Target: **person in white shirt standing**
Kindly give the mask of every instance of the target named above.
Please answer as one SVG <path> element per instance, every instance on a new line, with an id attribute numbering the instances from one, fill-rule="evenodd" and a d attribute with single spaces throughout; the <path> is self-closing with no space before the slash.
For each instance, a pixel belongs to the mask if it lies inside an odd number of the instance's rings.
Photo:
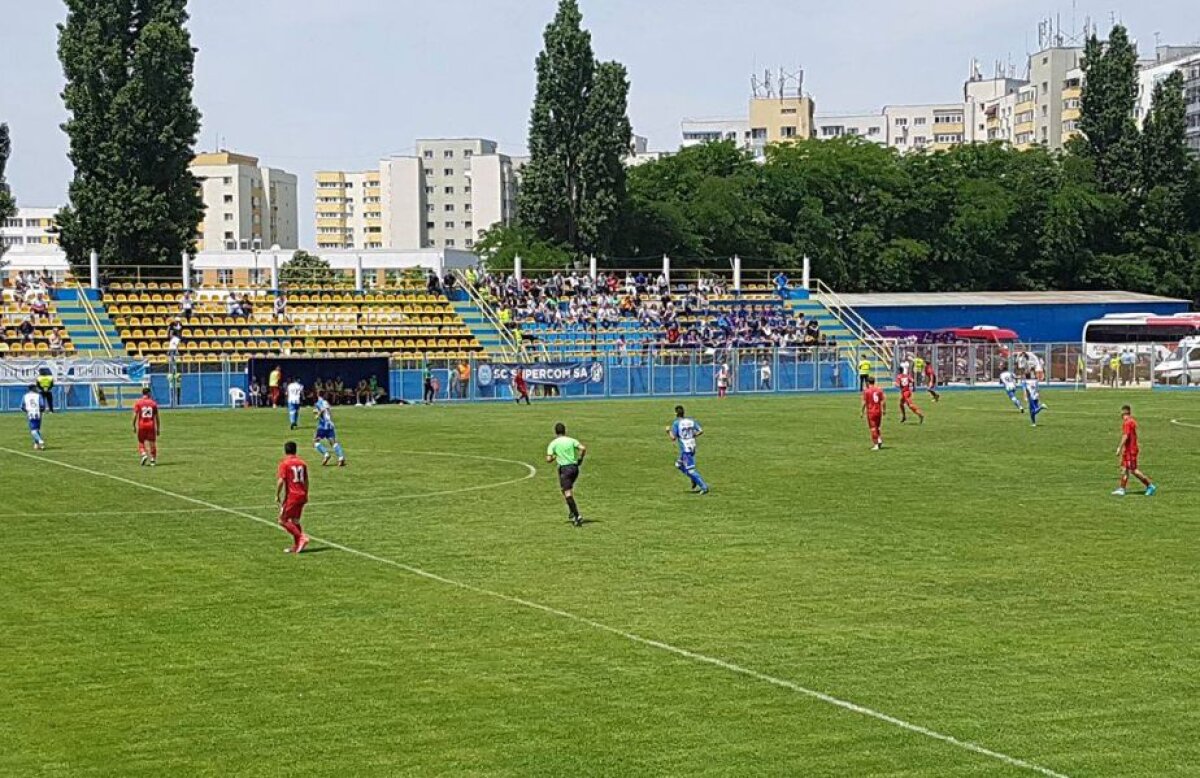
<path id="1" fill-rule="evenodd" d="M 286 389 L 290 429 L 296 429 L 298 426 L 299 414 L 301 405 L 303 398 L 304 387 L 298 380 L 294 379 L 287 385 Z"/>
<path id="2" fill-rule="evenodd" d="M 43 402 L 42 397 L 36 385 L 30 385 L 22 400 L 22 407 L 27 415 L 29 431 L 33 440 L 33 450 L 45 450 L 45 444 L 41 432 L 41 425 L 43 409 Z"/>
<path id="3" fill-rule="evenodd" d="M 769 363 L 764 362 L 760 369 L 760 390 L 765 391 L 771 391 L 771 385 L 772 371 Z"/>

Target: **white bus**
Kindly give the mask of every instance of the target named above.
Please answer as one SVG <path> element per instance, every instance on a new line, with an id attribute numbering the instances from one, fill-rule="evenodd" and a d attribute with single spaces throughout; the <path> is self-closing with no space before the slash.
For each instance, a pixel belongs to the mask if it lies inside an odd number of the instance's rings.
<path id="1" fill-rule="evenodd" d="M 1086 323 L 1083 332 L 1083 346 L 1090 370 L 1106 385 L 1137 383 L 1143 378 L 1149 378 L 1152 383 L 1175 383 L 1192 384 L 1200 380 L 1200 313 L 1179 313 L 1171 315 L 1144 313 L 1110 314 Z M 1113 360 L 1120 361 L 1116 370 L 1112 368 Z"/>
<path id="2" fill-rule="evenodd" d="M 1096 345 L 1149 344 L 1175 344 L 1186 337 L 1200 336 L 1200 313 L 1180 313 L 1169 315 L 1145 313 L 1108 314 L 1100 319 L 1088 321 L 1084 326 L 1082 339 L 1085 347 Z"/>

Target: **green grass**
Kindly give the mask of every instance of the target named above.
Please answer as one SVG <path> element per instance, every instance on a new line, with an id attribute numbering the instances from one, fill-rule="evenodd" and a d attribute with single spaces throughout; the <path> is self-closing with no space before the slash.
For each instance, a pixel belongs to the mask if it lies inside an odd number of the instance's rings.
<path id="1" fill-rule="evenodd" d="M 699 463 L 715 490 L 706 499 L 689 495 L 664 432 L 674 400 L 497 406 L 339 409 L 336 416 L 351 464 L 344 470 L 315 468 L 307 530 L 347 547 L 752 669 L 1071 776 L 1200 774 L 1200 488 L 1200 430 L 1168 423 L 1174 417 L 1200 424 L 1198 400 L 1181 394 L 1050 393 L 1043 425 L 1033 430 L 999 391 L 948 394 L 923 427 L 886 421 L 887 451 L 871 452 L 854 395 L 688 401 L 705 428 Z M 651 647 L 577 621 L 436 581 L 336 548 L 290 558 L 284 534 L 244 517 L 39 460 L 68 463 L 271 520 L 274 467 L 288 433 L 283 411 L 165 412 L 160 467 L 139 468 L 125 414 L 66 414 L 47 418 L 48 451 L 29 457 L 22 417 L 0 416 L 0 520 L 5 540 L 0 572 L 0 775 L 500 775 L 1002 776 L 1034 773 L 756 679 Z M 542 453 L 559 419 L 592 450 L 577 491 L 593 524 L 572 529 Z M 1120 403 L 1132 400 L 1142 425 L 1143 467 L 1163 485 L 1159 497 L 1113 499 Z M 304 421 L 302 454 L 315 464 Z"/>

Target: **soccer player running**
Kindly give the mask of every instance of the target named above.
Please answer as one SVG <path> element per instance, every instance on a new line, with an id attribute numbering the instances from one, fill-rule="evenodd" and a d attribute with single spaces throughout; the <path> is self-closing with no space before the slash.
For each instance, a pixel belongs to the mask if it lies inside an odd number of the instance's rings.
<path id="1" fill-rule="evenodd" d="M 925 362 L 924 366 L 925 386 L 926 390 L 931 396 L 935 403 L 940 402 L 940 394 L 936 389 L 938 384 L 936 371 L 933 364 L 932 360 Z"/>
<path id="2" fill-rule="evenodd" d="M 866 416 L 872 439 L 872 450 L 880 450 L 883 444 L 881 430 L 882 421 L 886 408 L 886 396 L 882 389 L 875 386 L 875 379 L 871 376 L 867 376 L 864 382 L 866 386 L 862 395 L 862 408 L 860 412 L 860 418 Z"/>
<path id="3" fill-rule="evenodd" d="M 1040 395 L 1039 380 L 1031 373 L 1026 376 L 1024 383 L 1025 393 L 1029 411 L 1032 426 L 1037 427 L 1037 416 L 1044 408 L 1041 402 Z"/>
<path id="4" fill-rule="evenodd" d="M 43 411 L 43 398 L 36 384 L 31 384 L 22 399 L 22 407 L 26 413 L 28 421 L 28 426 L 33 442 L 33 450 L 45 450 L 45 444 L 41 432 L 41 426 Z"/>
<path id="5" fill-rule="evenodd" d="M 331 407 L 323 392 L 319 392 L 313 411 L 317 419 L 317 425 L 314 437 L 314 449 L 323 456 L 322 466 L 328 466 L 332 454 L 336 454 L 339 467 L 346 467 L 346 462 L 343 448 L 338 440 L 331 413 Z"/>
<path id="6" fill-rule="evenodd" d="M 696 461 L 697 440 L 704 432 L 699 423 L 686 415 L 683 405 L 676 405 L 675 410 L 675 419 L 667 430 L 670 439 L 679 445 L 679 456 L 675 465 L 693 484 L 693 492 L 702 495 L 708 494 L 709 487 L 697 470 Z"/>
<path id="7" fill-rule="evenodd" d="M 519 405 L 523 398 L 527 406 L 531 404 L 528 384 L 522 368 L 517 368 L 514 372 L 512 380 L 515 397 L 515 402 Z"/>
<path id="8" fill-rule="evenodd" d="M 299 420 L 300 409 L 303 398 L 304 386 L 296 379 L 294 379 L 287 385 L 286 390 L 290 428 L 293 430 L 297 429 Z"/>
<path id="9" fill-rule="evenodd" d="M 151 395 L 150 387 L 143 387 L 142 392 L 142 397 L 135 402 L 133 408 L 133 428 L 137 438 L 141 466 L 156 466 L 157 454 L 157 440 L 161 432 L 159 410 L 158 405 Z"/>
<path id="10" fill-rule="evenodd" d="M 310 540 L 304 533 L 300 523 L 303 510 L 308 500 L 308 471 L 306 463 L 297 454 L 297 444 L 293 441 L 289 441 L 284 444 L 284 457 L 280 462 L 277 469 L 276 502 L 280 507 L 278 521 L 280 525 L 293 539 L 293 545 L 285 549 L 286 553 L 300 554 Z"/>
<path id="11" fill-rule="evenodd" d="M 901 394 L 900 407 L 902 424 L 907 421 L 907 417 L 906 408 L 911 410 L 919 419 L 922 425 L 925 418 L 923 413 L 915 404 L 912 399 L 914 384 L 913 376 L 904 370 L 897 374 L 895 381 L 896 386 L 899 387 Z"/>
<path id="12" fill-rule="evenodd" d="M 1019 412 L 1023 413 L 1026 412 L 1017 395 L 1018 381 L 1016 377 L 1011 371 L 1006 369 L 1000 373 L 999 379 L 1010 400 Z"/>
<path id="13" fill-rule="evenodd" d="M 576 439 L 567 436 L 566 425 L 558 422 L 555 426 L 555 437 L 548 446 L 545 461 L 557 463 L 560 488 L 569 511 L 569 519 L 574 526 L 582 527 L 583 521 L 574 498 L 573 489 L 579 474 L 579 470 L 587 451 L 586 447 Z"/>
<path id="14" fill-rule="evenodd" d="M 1138 431 L 1138 425 L 1133 416 L 1130 405 L 1124 405 L 1121 410 L 1122 416 L 1122 435 L 1120 443 L 1117 449 L 1117 454 L 1121 470 L 1120 483 L 1118 488 L 1111 493 L 1115 496 L 1125 496 L 1129 478 L 1131 474 L 1146 487 L 1145 496 L 1150 497 L 1156 493 L 1158 487 L 1139 469 L 1138 458 L 1139 454 Z"/>

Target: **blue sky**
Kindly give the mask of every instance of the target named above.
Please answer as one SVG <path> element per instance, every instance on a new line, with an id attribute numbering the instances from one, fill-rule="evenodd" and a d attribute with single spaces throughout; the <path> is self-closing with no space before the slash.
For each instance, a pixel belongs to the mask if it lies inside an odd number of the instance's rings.
<path id="1" fill-rule="evenodd" d="M 223 145 L 299 175 L 302 242 L 312 241 L 312 172 L 320 168 L 366 168 L 388 153 L 411 153 L 415 137 L 476 136 L 495 138 L 508 153 L 523 152 L 529 106 L 534 86 L 533 65 L 543 27 L 553 15 L 557 0 L 193 0 L 191 30 L 198 53 L 196 99 L 205 119 L 199 148 Z M 1105 30 L 1115 13 L 1150 54 L 1158 32 L 1165 43 L 1200 41 L 1200 7 L 1192 0 L 1055 5 L 1044 0 L 1010 0 L 1000 3 L 959 0 L 824 2 L 765 0 L 747 4 L 726 0 L 580 0 L 598 57 L 619 59 L 629 68 L 632 84 L 630 115 L 637 133 L 648 136 L 653 149 L 676 147 L 680 118 L 744 112 L 751 74 L 768 67 L 803 68 L 819 112 L 876 110 L 884 104 L 955 100 L 973 56 L 990 72 L 993 61 L 1010 59 L 1020 67 L 1037 42 L 1037 22 L 1049 13 L 1058 13 L 1064 28 L 1080 28 L 1088 15 Z M 65 14 L 58 0 L 5 0 L 0 30 L 0 120 L 10 124 L 15 148 L 8 179 L 20 201 L 28 205 L 60 205 L 71 173 L 62 132 L 61 71 L 56 58 L 56 24 Z"/>

